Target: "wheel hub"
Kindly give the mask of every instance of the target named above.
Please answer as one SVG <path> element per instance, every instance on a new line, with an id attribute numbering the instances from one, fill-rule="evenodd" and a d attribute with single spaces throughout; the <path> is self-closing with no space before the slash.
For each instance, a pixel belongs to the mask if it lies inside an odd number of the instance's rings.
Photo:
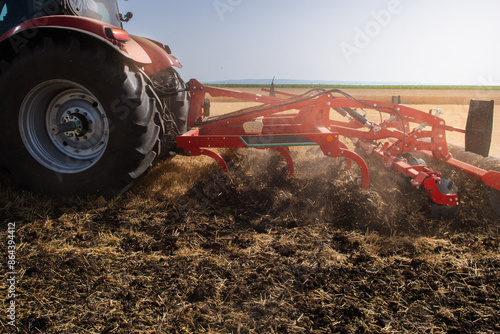
<path id="1" fill-rule="evenodd" d="M 107 145 L 109 138 L 109 124 L 104 109 L 95 97 L 83 87 L 70 81 L 53 80 L 42 84 L 33 89 L 25 99 L 20 114 L 20 128 L 26 148 L 37 161 L 46 167 L 57 172 L 66 173 L 77 173 L 89 168 L 95 164 L 102 155 Z"/>
<path id="2" fill-rule="evenodd" d="M 104 139 L 109 135 L 104 120 L 106 119 L 104 112 L 94 98 L 88 94 L 79 90 L 68 90 L 63 92 L 54 98 L 48 109 L 46 122 L 48 130 L 51 134 L 51 139 L 56 147 L 63 153 L 75 159 L 91 159 L 98 155 L 102 147 L 106 142 Z M 65 132 L 54 134 L 54 127 Z"/>

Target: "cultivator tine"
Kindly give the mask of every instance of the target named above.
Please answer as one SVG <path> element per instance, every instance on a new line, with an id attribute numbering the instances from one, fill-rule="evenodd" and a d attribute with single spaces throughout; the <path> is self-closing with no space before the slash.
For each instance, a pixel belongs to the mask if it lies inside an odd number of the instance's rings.
<path id="1" fill-rule="evenodd" d="M 224 159 L 221 155 L 214 151 L 213 150 L 196 148 L 193 148 L 188 152 L 187 153 L 192 156 L 197 156 L 204 155 L 212 158 L 217 161 L 222 171 L 229 174 L 229 170 L 227 165 Z"/>
<path id="2" fill-rule="evenodd" d="M 275 77 L 273 77 L 271 85 L 269 92 L 269 96 L 274 97 L 276 97 L 275 89 L 274 85 L 274 81 Z"/>
<path id="3" fill-rule="evenodd" d="M 356 153 L 352 151 L 348 150 L 342 150 L 342 154 L 346 159 L 346 169 L 348 165 L 350 169 L 350 162 L 351 160 L 357 163 L 357 164 L 361 171 L 362 176 L 361 177 L 361 187 L 364 189 L 368 189 L 370 180 L 368 167 L 364 159 Z"/>
<path id="4" fill-rule="evenodd" d="M 294 164 L 293 159 L 291 155 L 290 151 L 288 147 L 272 147 L 272 149 L 282 154 L 282 155 L 285 159 L 287 163 L 288 176 L 291 177 L 294 175 Z"/>

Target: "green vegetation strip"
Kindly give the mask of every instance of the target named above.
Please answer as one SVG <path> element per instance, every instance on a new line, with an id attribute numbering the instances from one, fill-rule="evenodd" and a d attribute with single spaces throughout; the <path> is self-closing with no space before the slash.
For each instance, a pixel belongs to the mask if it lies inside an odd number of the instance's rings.
<path id="1" fill-rule="evenodd" d="M 296 85 L 275 85 L 276 89 L 289 88 L 307 88 L 350 89 L 410 89 L 414 90 L 418 89 L 431 90 L 500 90 L 500 86 L 483 86 L 479 85 L 475 86 L 474 85 L 468 86 L 424 85 L 318 85 L 311 84 L 303 85 L 305 84 Z M 248 84 L 208 84 L 209 86 L 225 88 L 268 88 L 270 85 Z"/>

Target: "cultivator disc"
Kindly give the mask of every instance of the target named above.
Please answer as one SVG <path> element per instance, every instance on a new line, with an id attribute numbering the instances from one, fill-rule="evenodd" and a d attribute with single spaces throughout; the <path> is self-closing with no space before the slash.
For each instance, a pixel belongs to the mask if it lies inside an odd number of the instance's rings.
<path id="1" fill-rule="evenodd" d="M 462 204 L 451 206 L 444 204 L 432 203 L 431 207 L 431 211 L 434 218 L 439 219 L 450 219 L 458 215 L 460 211 L 461 205 Z M 441 182 L 437 183 L 437 187 L 442 194 L 449 195 L 456 195 L 459 199 L 458 189 L 452 180 L 446 179 L 441 179 Z"/>

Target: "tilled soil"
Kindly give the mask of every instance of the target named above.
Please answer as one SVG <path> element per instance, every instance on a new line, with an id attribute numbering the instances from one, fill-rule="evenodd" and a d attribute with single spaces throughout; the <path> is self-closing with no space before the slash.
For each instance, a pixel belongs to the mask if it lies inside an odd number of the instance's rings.
<path id="1" fill-rule="evenodd" d="M 50 199 L 12 188 L 5 179 L 0 187 L 1 258 L 5 259 L 8 222 L 16 222 L 17 265 L 16 300 L 18 311 L 16 327 L 9 326 L 4 312 L 0 321 L 1 332 L 38 333 L 495 333 L 500 332 L 500 249 L 499 220 L 490 209 L 483 185 L 442 166 L 437 169 L 456 182 L 461 191 L 463 207 L 460 216 L 446 221 L 432 219 L 426 193 L 407 185 L 407 180 L 371 161 L 371 187 L 368 191 L 360 189 L 356 172 L 344 172 L 343 163 L 324 157 L 316 149 L 293 152 L 296 159 L 296 177 L 288 178 L 282 157 L 273 151 L 248 151 L 226 154 L 232 172 L 229 176 L 221 173 L 211 160 L 177 157 L 156 167 L 130 192 L 115 199 L 93 198 Z M 7 263 L 2 260 L 2 271 L 7 272 Z M 7 283 L 5 278 L 1 284 L 4 291 Z M 4 296 L 4 311 L 8 302 Z"/>

